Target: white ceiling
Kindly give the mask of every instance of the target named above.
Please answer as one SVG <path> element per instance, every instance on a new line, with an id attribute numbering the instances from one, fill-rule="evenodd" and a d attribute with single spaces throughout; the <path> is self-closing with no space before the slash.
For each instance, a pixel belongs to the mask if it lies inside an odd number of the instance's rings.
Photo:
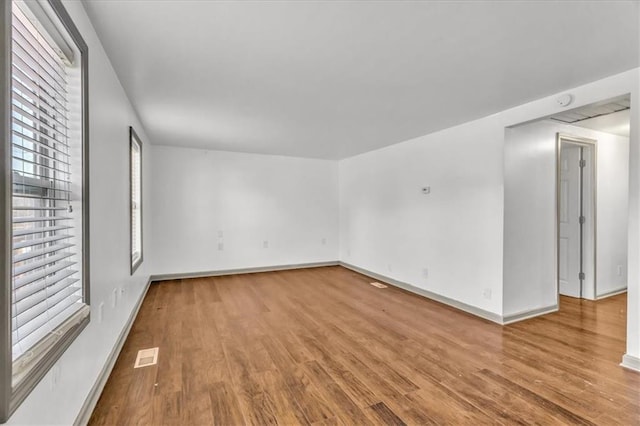
<path id="1" fill-rule="evenodd" d="M 575 126 L 586 128 L 626 137 L 630 137 L 630 109 L 625 110 L 584 120 L 579 121 L 571 124 Z"/>
<path id="2" fill-rule="evenodd" d="M 638 2 L 575 1 L 461 2 L 362 1 L 290 2 L 245 1 L 85 0 L 85 7 L 124 86 L 153 143 L 235 151 L 337 159 L 382 147 L 458 124 L 638 66 Z"/>

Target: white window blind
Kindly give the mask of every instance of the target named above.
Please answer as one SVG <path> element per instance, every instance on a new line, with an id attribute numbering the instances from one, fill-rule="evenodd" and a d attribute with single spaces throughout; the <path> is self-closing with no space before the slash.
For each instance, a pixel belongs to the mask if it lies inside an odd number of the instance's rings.
<path id="1" fill-rule="evenodd" d="M 12 266 L 12 352 L 14 363 L 14 375 L 20 373 L 22 364 L 26 364 L 51 345 L 73 318 L 83 316 L 88 309 L 84 303 L 80 269 L 81 259 L 76 245 L 79 221 L 72 209 L 73 168 L 68 125 L 68 87 L 67 64 L 21 10 L 14 6 L 12 20 L 12 178 L 13 185 Z"/>
<path id="2" fill-rule="evenodd" d="M 131 158 L 130 172 L 131 178 L 131 257 L 132 271 L 142 261 L 142 238 L 141 199 L 141 143 L 132 131 L 131 138 L 130 154 Z"/>

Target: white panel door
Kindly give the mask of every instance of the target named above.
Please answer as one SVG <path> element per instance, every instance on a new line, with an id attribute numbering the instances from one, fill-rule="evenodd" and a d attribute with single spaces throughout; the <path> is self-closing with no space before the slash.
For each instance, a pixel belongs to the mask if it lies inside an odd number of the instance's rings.
<path id="1" fill-rule="evenodd" d="M 581 188 L 580 177 L 580 147 L 563 143 L 561 148 L 560 165 L 560 186 L 559 213 L 560 217 L 559 232 L 559 272 L 560 294 L 575 297 L 580 297 L 580 282 L 579 278 L 580 268 L 580 195 Z"/>

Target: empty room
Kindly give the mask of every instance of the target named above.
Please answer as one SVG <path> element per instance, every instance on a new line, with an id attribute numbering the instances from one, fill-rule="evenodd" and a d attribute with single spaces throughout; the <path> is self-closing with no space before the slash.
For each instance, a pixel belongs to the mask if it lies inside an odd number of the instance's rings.
<path id="1" fill-rule="evenodd" d="M 640 425 L 640 0 L 427 1 L 5 0 L 0 3 L 1 161 L 0 255 L 0 423 L 10 425 L 440 425 L 529 424 Z"/>

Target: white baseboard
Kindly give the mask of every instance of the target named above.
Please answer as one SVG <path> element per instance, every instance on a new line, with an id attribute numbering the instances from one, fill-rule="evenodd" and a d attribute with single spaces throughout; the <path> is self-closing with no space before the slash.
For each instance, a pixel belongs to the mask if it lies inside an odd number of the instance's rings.
<path id="1" fill-rule="evenodd" d="M 596 300 L 599 300 L 618 295 L 627 292 L 627 287 L 625 286 L 624 288 L 613 290 L 603 294 L 599 295 L 596 296 Z"/>
<path id="2" fill-rule="evenodd" d="M 152 281 L 150 277 L 146 284 L 144 289 L 129 317 L 105 363 L 97 379 L 89 393 L 74 423 L 77 426 L 83 426 L 87 425 L 94 410 L 122 349 L 144 300 L 150 285 Z"/>
<path id="3" fill-rule="evenodd" d="M 523 311 L 503 316 L 503 324 L 506 325 L 521 321 L 535 317 L 559 311 L 559 308 L 557 304 L 531 310 Z"/>
<path id="4" fill-rule="evenodd" d="M 481 309 L 447 297 L 414 286 L 374 272 L 369 271 L 359 267 L 341 261 L 339 264 L 346 268 L 378 280 L 427 298 L 455 308 L 501 325 L 503 321 L 501 316 L 492 312 Z"/>
<path id="5" fill-rule="evenodd" d="M 624 355 L 623 356 L 622 361 L 620 365 L 625 368 L 635 371 L 640 372 L 640 358 L 626 354 Z"/>
<path id="6" fill-rule="evenodd" d="M 244 268 L 220 270 L 166 274 L 162 274 L 152 275 L 150 278 L 151 281 L 157 281 L 194 278 L 218 276 L 255 273 L 279 271 L 286 270 L 311 268 L 331 266 L 336 266 L 340 263 L 337 261 L 329 261 L 327 262 L 322 262 L 295 264 L 288 264 L 262 267 Z"/>

